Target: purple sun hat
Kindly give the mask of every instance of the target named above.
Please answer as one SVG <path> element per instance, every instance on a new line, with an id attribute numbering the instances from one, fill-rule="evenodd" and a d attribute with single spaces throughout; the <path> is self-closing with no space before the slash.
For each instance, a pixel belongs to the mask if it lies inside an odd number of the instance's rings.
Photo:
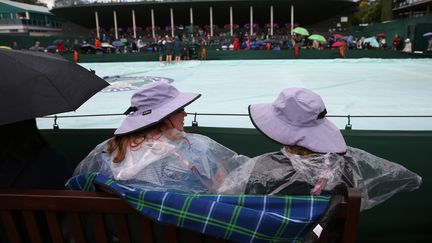
<path id="1" fill-rule="evenodd" d="M 179 92 L 175 87 L 164 81 L 160 81 L 144 85 L 133 94 L 131 100 L 131 107 L 124 113 L 128 116 L 123 121 L 119 128 L 114 133 L 114 135 L 125 135 L 141 129 L 147 128 L 160 122 L 175 112 L 190 104 L 201 96 L 201 94 L 183 92 Z"/>
<path id="2" fill-rule="evenodd" d="M 273 103 L 255 104 L 249 106 L 249 115 L 253 124 L 258 130 L 271 139 L 284 145 L 297 145 L 318 153 L 345 153 L 347 148 L 345 141 L 339 129 L 330 121 L 325 116 L 327 112 L 323 101 L 319 95 L 307 89 L 301 88 L 289 88 L 282 91 Z"/>

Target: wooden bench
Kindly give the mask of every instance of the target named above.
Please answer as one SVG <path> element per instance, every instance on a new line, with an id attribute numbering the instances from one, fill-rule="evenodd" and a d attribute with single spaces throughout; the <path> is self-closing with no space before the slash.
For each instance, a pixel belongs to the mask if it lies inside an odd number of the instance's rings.
<path id="1" fill-rule="evenodd" d="M 135 217 L 139 228 L 134 234 L 139 234 L 139 242 L 161 242 L 159 234 L 163 235 L 163 241 L 168 243 L 185 242 L 195 243 L 202 242 L 229 242 L 224 240 L 208 237 L 204 235 L 171 226 L 158 224 L 143 216 L 121 199 L 103 192 L 88 192 L 61 190 L 17 190 L 1 189 L 0 194 L 0 215 L 4 228 L 6 239 L 12 242 L 113 242 L 109 235 L 113 230 L 117 242 L 133 242 L 128 221 L 131 216 Z M 341 238 L 343 243 L 352 243 L 356 241 L 360 210 L 360 190 L 349 187 L 347 195 L 331 222 L 333 226 L 325 230 L 317 242 L 328 242 L 333 227 L 342 227 L 338 232 L 342 232 Z M 113 227 L 107 227 L 107 215 L 112 218 Z M 88 240 L 89 230 L 94 239 Z"/>

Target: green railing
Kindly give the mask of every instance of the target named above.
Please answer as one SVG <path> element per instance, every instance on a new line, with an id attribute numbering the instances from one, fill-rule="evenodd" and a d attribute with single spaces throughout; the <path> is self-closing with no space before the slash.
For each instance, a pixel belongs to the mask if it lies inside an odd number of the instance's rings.
<path id="1" fill-rule="evenodd" d="M 424 182 L 418 190 L 411 192 L 399 193 L 380 205 L 372 209 L 361 213 L 358 242 L 402 243 L 411 242 L 430 242 L 432 232 L 428 229 L 432 223 L 432 218 L 429 213 L 432 202 L 432 166 L 430 152 L 432 141 L 432 131 L 378 131 L 356 130 L 341 130 L 348 145 L 363 149 L 373 154 L 401 164 L 422 176 Z M 263 136 L 256 129 L 240 128 L 225 128 L 203 127 L 186 127 L 187 132 L 199 133 L 210 137 L 239 153 L 250 156 L 254 156 L 264 153 L 278 150 L 280 146 Z M 93 149 L 95 145 L 113 136 L 114 129 L 49 129 L 41 131 L 47 139 L 53 146 L 66 155 L 74 166 Z"/>

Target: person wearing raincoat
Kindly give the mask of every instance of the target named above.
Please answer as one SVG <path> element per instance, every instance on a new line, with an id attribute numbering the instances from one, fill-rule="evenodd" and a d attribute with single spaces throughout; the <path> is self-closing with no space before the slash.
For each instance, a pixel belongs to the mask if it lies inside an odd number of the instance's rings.
<path id="1" fill-rule="evenodd" d="M 248 157 L 238 154 L 209 138 L 203 135 L 187 133 L 184 130 L 185 107 L 200 97 L 201 94 L 180 92 L 173 86 L 166 82 L 161 81 L 145 85 L 136 91 L 131 98 L 131 107 L 125 112 L 127 116 L 111 138 L 98 145 L 87 157 L 82 160 L 75 170 L 74 175 L 92 172 L 100 172 L 126 185 L 146 190 L 169 191 L 192 193 L 213 193 L 228 173 L 230 171 L 247 161 Z"/>
<path id="2" fill-rule="evenodd" d="M 398 192 L 415 190 L 419 187 L 422 181 L 421 177 L 400 165 L 378 157 L 359 149 L 347 146 L 339 129 L 330 121 L 326 117 L 327 111 L 323 101 L 319 95 L 307 89 L 301 88 L 289 88 L 282 91 L 273 103 L 255 104 L 249 106 L 249 115 L 253 124 L 259 131 L 272 140 L 283 145 L 280 151 L 266 154 L 253 158 L 230 173 L 218 189 L 218 193 L 227 194 L 268 194 L 272 195 L 305 194 L 320 195 L 324 193 L 341 193 L 343 187 L 355 187 L 360 189 L 362 195 L 361 209 L 367 209 L 372 208 Z"/>

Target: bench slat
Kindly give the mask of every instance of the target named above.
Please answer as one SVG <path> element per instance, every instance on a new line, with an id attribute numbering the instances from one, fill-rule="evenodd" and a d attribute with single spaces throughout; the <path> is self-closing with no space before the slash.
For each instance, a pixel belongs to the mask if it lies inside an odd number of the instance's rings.
<path id="1" fill-rule="evenodd" d="M 18 233 L 17 226 L 17 225 L 14 220 L 12 213 L 10 211 L 2 210 L 1 209 L 0 214 L 2 219 L 3 225 L 9 238 L 11 242 L 15 242 L 20 243 L 21 241 L 21 239 Z"/>
<path id="2" fill-rule="evenodd" d="M 24 219 L 31 242 L 36 243 L 41 243 L 43 242 L 41 237 L 40 232 L 37 225 L 34 213 L 31 211 L 26 210 L 21 212 Z"/>
<path id="3" fill-rule="evenodd" d="M 91 219 L 92 229 L 93 227 L 96 242 L 108 242 L 107 235 L 103 218 L 101 214 L 97 214 L 93 213 L 91 215 Z"/>
<path id="4" fill-rule="evenodd" d="M 114 216 L 116 232 L 119 238 L 121 243 L 125 242 L 130 242 L 130 238 L 128 230 L 127 221 L 125 215 L 119 214 L 115 214 Z"/>
<path id="5" fill-rule="evenodd" d="M 176 227 L 169 225 L 163 225 L 163 229 L 162 230 L 164 234 L 165 240 L 167 242 L 173 243 L 177 243 L 177 236 Z"/>
<path id="6" fill-rule="evenodd" d="M 86 242 L 85 238 L 82 224 L 79 216 L 78 213 L 68 213 L 67 215 L 68 217 L 71 230 L 72 238 L 73 238 L 75 242 Z"/>
<path id="7" fill-rule="evenodd" d="M 154 237 L 155 239 L 153 232 L 153 221 L 152 221 L 147 218 L 143 217 L 139 217 L 139 221 L 138 223 L 141 230 L 141 238 L 143 243 L 152 242 L 154 242 Z"/>
<path id="8" fill-rule="evenodd" d="M 46 210 L 45 215 L 50 233 L 52 241 L 53 242 L 63 243 L 64 242 L 59 221 L 55 212 L 51 211 L 47 211 Z"/>

